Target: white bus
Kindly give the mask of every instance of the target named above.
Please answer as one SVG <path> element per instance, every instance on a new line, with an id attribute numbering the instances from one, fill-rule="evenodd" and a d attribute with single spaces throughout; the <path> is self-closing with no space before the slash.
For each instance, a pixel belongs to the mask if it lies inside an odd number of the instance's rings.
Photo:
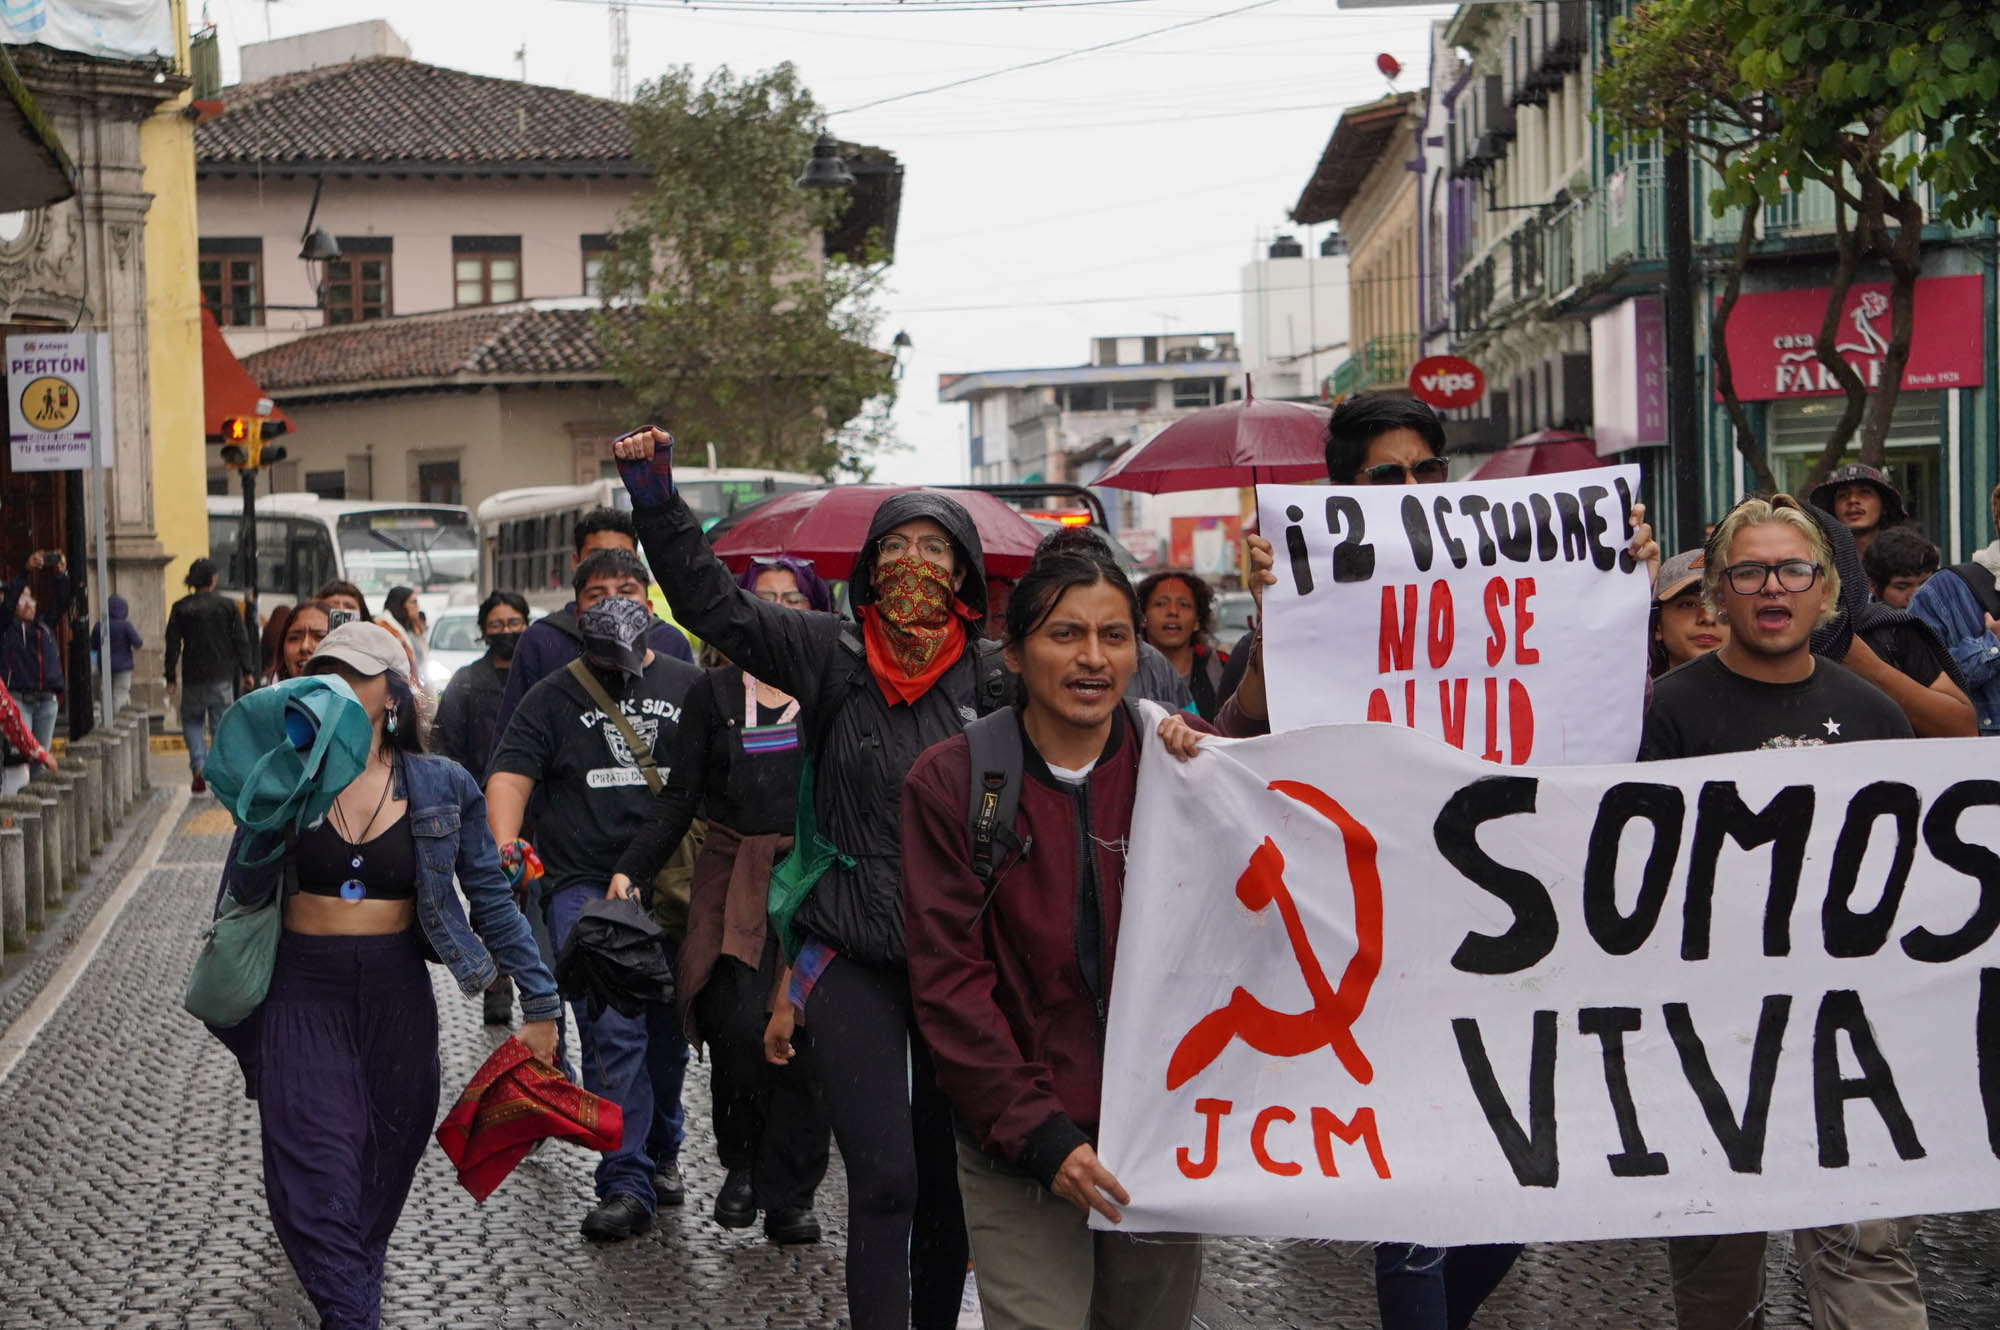
<path id="1" fill-rule="evenodd" d="M 533 487 L 501 492 L 482 501 L 476 510 L 481 542 L 480 583 L 484 590 L 505 589 L 524 594 L 532 608 L 555 611 L 571 599 L 575 523 L 582 514 L 599 507 L 630 508 L 629 496 L 618 479 L 603 479 L 586 485 Z M 824 487 L 826 481 L 813 475 L 761 469 L 676 466 L 675 487 L 706 526 L 772 494 Z"/>
<path id="2" fill-rule="evenodd" d="M 309 492 L 282 492 L 258 496 L 256 571 L 260 611 L 306 599 L 328 580 L 350 581 L 362 591 L 371 611 L 378 612 L 392 587 L 406 585 L 417 591 L 419 607 L 433 619 L 450 604 L 476 605 L 479 593 L 479 547 L 470 511 L 463 506 L 386 501 L 328 500 Z M 242 525 L 241 496 L 208 496 L 209 553 L 218 565 L 218 589 L 241 595 L 248 584 L 239 554 Z"/>

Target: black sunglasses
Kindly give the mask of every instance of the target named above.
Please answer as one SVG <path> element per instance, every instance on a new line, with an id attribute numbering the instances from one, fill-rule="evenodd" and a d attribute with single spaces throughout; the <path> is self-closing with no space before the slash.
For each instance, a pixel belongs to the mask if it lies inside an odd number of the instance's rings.
<path id="1" fill-rule="evenodd" d="M 1443 481 L 1447 476 L 1449 464 L 1445 458 L 1432 456 L 1407 467 L 1399 463 L 1388 462 L 1362 469 L 1359 473 L 1369 484 L 1380 485 L 1411 483 L 1435 483 Z"/>

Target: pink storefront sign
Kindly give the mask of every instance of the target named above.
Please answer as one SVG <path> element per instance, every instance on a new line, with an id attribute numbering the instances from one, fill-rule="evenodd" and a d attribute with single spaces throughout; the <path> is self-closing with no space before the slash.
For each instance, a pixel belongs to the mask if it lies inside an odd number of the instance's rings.
<path id="1" fill-rule="evenodd" d="M 1830 287 L 1742 294 L 1730 318 L 1726 340 L 1738 395 L 1745 401 L 1838 395 L 1843 391 L 1834 376 L 1819 361 L 1814 350 Z M 1910 356 L 1901 383 L 1905 390 L 1961 389 L 1982 385 L 1986 332 L 1982 322 L 1983 280 L 1979 275 L 1922 278 L 1916 283 Z M 1890 284 L 1857 282 L 1849 291 L 1836 328 L 1836 347 L 1870 389 L 1879 384 L 1890 332 Z"/>

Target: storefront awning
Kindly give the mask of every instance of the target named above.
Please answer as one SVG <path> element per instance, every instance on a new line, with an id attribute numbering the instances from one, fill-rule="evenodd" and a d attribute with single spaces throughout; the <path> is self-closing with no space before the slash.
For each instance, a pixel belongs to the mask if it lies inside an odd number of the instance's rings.
<path id="1" fill-rule="evenodd" d="M 4 48 L 0 46 L 0 214 L 42 208 L 74 196 L 76 171 L 51 123 L 40 110 Z"/>
<path id="2" fill-rule="evenodd" d="M 212 443 L 222 439 L 222 420 L 231 417 L 252 417 L 262 414 L 258 408 L 266 395 L 228 346 L 211 311 L 205 305 L 202 310 L 202 358 L 205 438 Z M 271 406 L 268 416 L 279 432 L 289 429 L 290 423 L 281 411 Z"/>

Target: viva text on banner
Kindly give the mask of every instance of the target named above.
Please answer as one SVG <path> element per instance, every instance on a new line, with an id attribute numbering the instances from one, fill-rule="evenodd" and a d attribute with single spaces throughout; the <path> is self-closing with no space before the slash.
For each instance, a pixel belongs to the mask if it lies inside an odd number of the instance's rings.
<path id="1" fill-rule="evenodd" d="M 1273 729 L 1377 720 L 1414 729 L 1493 762 L 1516 766 L 1628 761 L 1637 751 L 1646 670 L 1647 572 L 1627 554 L 1638 468 L 1620 466 L 1518 479 L 1422 486 L 1261 486 L 1258 491 L 1260 529 L 1275 547 L 1277 583 L 1264 594 L 1264 653 Z"/>
<path id="2" fill-rule="evenodd" d="M 1859 743 L 1635 765 L 1504 770 L 1397 726 L 1315 728 L 1235 743 L 1211 740 L 1185 765 L 1149 741 L 1142 765 L 1109 1019 L 1099 1153 L 1130 1194 L 1127 1229 L 1449 1244 L 1761 1231 L 2000 1206 L 2000 792 L 1980 739 Z"/>

